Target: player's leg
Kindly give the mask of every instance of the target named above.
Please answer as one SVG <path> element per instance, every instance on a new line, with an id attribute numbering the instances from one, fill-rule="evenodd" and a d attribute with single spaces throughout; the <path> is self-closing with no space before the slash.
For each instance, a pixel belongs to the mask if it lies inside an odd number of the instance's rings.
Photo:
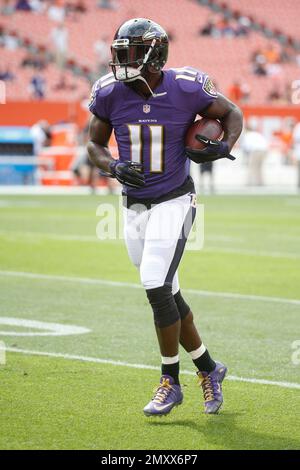
<path id="1" fill-rule="evenodd" d="M 180 339 L 180 343 L 190 355 L 197 370 L 197 374 L 199 378 L 199 383 L 202 387 L 204 398 L 205 412 L 209 414 L 217 413 L 223 403 L 222 386 L 222 382 L 226 374 L 227 368 L 222 363 L 216 362 L 212 359 L 207 349 L 201 339 L 194 322 L 193 314 L 189 306 L 185 301 L 181 294 L 179 287 L 178 274 L 176 273 L 173 280 L 173 290 L 174 296 L 179 312 L 181 320 Z"/>
<path id="2" fill-rule="evenodd" d="M 197 369 L 197 374 L 199 379 L 199 383 L 202 388 L 204 397 L 204 408 L 206 413 L 211 414 L 217 413 L 223 402 L 223 397 L 221 384 L 225 377 L 227 369 L 222 363 L 214 361 L 202 341 L 195 325 L 192 312 L 189 308 L 189 311 L 185 317 L 181 319 L 180 343 L 190 355 L 193 362 Z M 181 305 L 185 301 L 181 298 L 179 301 Z"/>
<path id="3" fill-rule="evenodd" d="M 195 364 L 198 369 L 202 371 L 203 376 L 207 375 L 208 364 L 204 365 L 202 361 L 206 359 L 206 354 L 193 321 L 192 314 L 189 307 L 180 294 L 177 270 L 173 277 L 172 288 L 172 293 L 177 307 L 180 320 L 179 319 L 171 325 L 161 328 L 156 325 L 156 330 L 162 355 L 162 371 L 163 377 L 167 376 L 172 377 L 171 381 L 174 382 L 173 389 L 169 387 L 166 382 L 163 388 L 159 387 L 158 390 L 161 399 L 161 390 L 165 390 L 172 399 L 174 389 L 178 391 L 178 386 L 175 381 L 179 384 L 178 378 L 177 380 L 179 370 L 178 349 L 179 340 L 185 348 L 195 359 Z M 136 267 L 140 267 L 143 254 L 145 233 L 149 216 L 149 211 L 145 211 L 141 213 L 130 210 L 124 209 L 124 231 L 125 239 L 129 255 L 133 263 Z M 165 275 L 166 263 L 160 265 L 159 261 L 165 256 L 158 256 L 153 262 L 157 269 L 149 269 L 146 277 L 151 284 L 161 275 L 162 280 Z M 206 385 L 201 382 L 205 393 Z M 157 243 L 154 239 L 155 249 L 157 249 Z M 163 249 L 161 241 L 158 248 Z M 155 226 L 153 217 L 152 222 L 152 227 Z M 144 262 L 143 272 L 147 266 Z M 160 410 L 155 410 L 160 415 Z M 196 347 L 200 344 L 200 349 Z M 201 359 L 201 363 L 197 362 Z M 176 397 L 178 400 L 178 392 Z"/>
<path id="4" fill-rule="evenodd" d="M 208 373 L 214 369 L 216 364 L 210 357 L 208 353 L 204 356 L 208 356 L 206 361 L 204 357 L 200 363 L 200 356 L 203 356 L 203 344 L 194 322 L 193 314 L 189 306 L 183 297 L 180 290 L 178 275 L 177 270 L 173 278 L 172 291 L 179 313 L 181 321 L 180 336 L 179 340 L 181 345 L 195 360 L 199 360 L 195 365 L 200 370 L 207 371 Z M 197 353 L 200 348 L 199 357 Z"/>
<path id="5" fill-rule="evenodd" d="M 135 210 L 124 208 L 123 211 L 124 238 L 129 257 L 132 263 L 139 269 L 141 263 L 144 245 L 144 236 L 146 228 L 148 217 L 148 211 L 145 210 L 140 212 Z"/>
<path id="6" fill-rule="evenodd" d="M 180 387 L 168 373 L 172 372 L 172 376 L 178 376 L 179 368 L 178 359 L 173 360 L 176 354 L 178 358 L 178 350 L 180 326 L 176 324 L 180 321 L 178 311 L 174 312 L 178 319 L 177 323 L 167 321 L 165 328 L 156 328 L 158 339 L 161 346 L 161 354 L 166 354 L 162 368 L 162 376 L 160 384 L 156 391 L 154 399 L 143 409 L 146 416 L 158 415 L 161 416 L 169 412 L 173 407 L 181 403 L 183 398 Z M 144 250 L 144 245 L 145 233 L 149 216 L 149 211 L 138 212 L 130 209 L 125 208 L 123 213 L 124 225 L 124 237 L 130 259 L 137 268 L 140 268 Z M 153 288 L 153 296 L 160 297 L 161 292 Z M 170 297 L 173 299 L 173 303 L 176 311 L 176 305 L 172 293 L 172 289 L 170 286 Z M 156 276 L 151 275 L 152 278 L 151 285 Z M 145 261 L 143 270 L 147 268 Z M 163 370 L 165 366 L 168 370 Z M 171 362 L 169 357 L 171 353 Z"/>
<path id="7" fill-rule="evenodd" d="M 154 321 L 162 359 L 162 373 L 161 384 L 153 400 L 145 407 L 144 412 L 148 415 L 168 413 L 173 407 L 182 402 L 182 395 L 179 382 L 179 345 L 181 322 L 179 311 L 172 292 L 172 282 L 183 252 L 187 237 L 193 222 L 195 212 L 195 208 L 191 206 L 191 198 L 189 194 L 158 205 L 152 209 L 147 226 L 142 261 L 140 269 L 141 280 L 146 292 L 154 314 Z"/>
<path id="8" fill-rule="evenodd" d="M 178 272 L 177 270 L 173 278 L 172 287 L 172 291 L 174 298 L 176 304 L 178 309 L 181 321 L 180 336 L 179 340 L 182 347 L 188 352 L 198 349 L 202 344 L 201 339 L 192 320 L 192 313 L 189 306 L 183 298 L 181 293 L 179 283 Z"/>
<path id="9" fill-rule="evenodd" d="M 173 279 L 172 290 L 179 313 L 181 321 L 180 336 L 180 343 L 185 350 L 190 354 L 197 369 L 209 373 L 215 368 L 216 364 L 210 356 L 202 341 L 195 324 L 193 314 L 190 307 L 182 296 L 179 285 L 178 272 L 176 272 Z"/>

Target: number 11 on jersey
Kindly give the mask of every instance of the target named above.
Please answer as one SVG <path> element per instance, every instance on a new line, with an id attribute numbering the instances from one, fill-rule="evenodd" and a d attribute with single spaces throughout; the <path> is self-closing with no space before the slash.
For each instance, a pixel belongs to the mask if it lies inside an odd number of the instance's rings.
<path id="1" fill-rule="evenodd" d="M 131 160 L 134 162 L 143 163 L 143 158 L 145 162 L 149 157 L 150 165 L 150 173 L 160 173 L 164 171 L 164 144 L 163 146 L 164 138 L 164 127 L 160 125 L 146 125 L 149 129 L 150 135 L 150 150 L 149 155 L 144 155 L 143 134 L 143 127 L 147 127 L 144 125 L 134 125 L 128 124 L 127 126 L 129 131 L 131 154 Z"/>

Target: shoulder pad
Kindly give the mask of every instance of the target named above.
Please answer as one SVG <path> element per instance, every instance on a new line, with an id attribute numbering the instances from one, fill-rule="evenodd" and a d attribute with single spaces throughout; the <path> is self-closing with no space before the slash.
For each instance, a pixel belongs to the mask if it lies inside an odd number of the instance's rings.
<path id="1" fill-rule="evenodd" d="M 97 98 L 101 100 L 101 98 L 104 98 L 110 94 L 113 90 L 117 82 L 114 77 L 113 73 L 109 73 L 96 81 L 93 86 L 92 89 L 88 105 L 89 109 L 93 112 L 93 110 L 95 107 Z"/>
<path id="2" fill-rule="evenodd" d="M 174 72 L 174 79 L 178 84 L 179 88 L 186 93 L 194 93 L 202 90 L 211 96 L 217 96 L 217 93 L 209 77 L 204 73 L 192 67 L 186 67 L 170 69 Z"/>
<path id="3" fill-rule="evenodd" d="M 105 75 L 96 81 L 92 89 L 92 95 L 96 96 L 96 94 L 104 97 L 105 96 L 109 95 L 113 90 L 114 89 L 116 84 L 118 83 L 113 74 L 114 73 L 110 73 L 106 75 Z"/>

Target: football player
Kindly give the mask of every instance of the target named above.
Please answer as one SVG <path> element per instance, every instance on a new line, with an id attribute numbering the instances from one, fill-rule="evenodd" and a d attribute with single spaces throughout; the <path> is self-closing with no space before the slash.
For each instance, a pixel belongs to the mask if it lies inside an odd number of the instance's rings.
<path id="1" fill-rule="evenodd" d="M 242 114 L 238 107 L 216 91 L 212 82 L 206 74 L 191 67 L 163 70 L 168 54 L 168 37 L 163 27 L 148 19 L 138 18 L 127 21 L 119 27 L 112 43 L 111 73 L 99 79 L 93 87 L 89 108 L 92 114 L 90 125 L 89 155 L 94 164 L 123 184 L 125 239 L 129 257 L 139 270 L 141 281 L 153 311 L 154 321 L 162 359 L 160 383 L 152 399 L 143 410 L 146 416 L 164 415 L 182 403 L 183 397 L 179 379 L 179 343 L 189 353 L 196 367 L 200 385 L 203 390 L 205 412 L 209 414 L 217 413 L 223 402 L 221 385 L 227 370 L 224 364 L 214 361 L 201 339 L 194 323 L 192 311 L 180 292 L 177 271 L 195 215 L 195 191 L 193 182 L 189 174 L 189 158 L 199 163 L 225 158 L 234 159 L 230 153 L 242 130 Z M 225 132 L 222 141 L 210 141 L 204 138 L 206 146 L 203 150 L 185 150 L 184 140 L 186 132 L 198 114 L 208 118 L 219 119 Z M 119 151 L 119 160 L 113 160 L 107 144 L 114 129 Z M 200 141 L 204 136 L 197 136 Z"/>

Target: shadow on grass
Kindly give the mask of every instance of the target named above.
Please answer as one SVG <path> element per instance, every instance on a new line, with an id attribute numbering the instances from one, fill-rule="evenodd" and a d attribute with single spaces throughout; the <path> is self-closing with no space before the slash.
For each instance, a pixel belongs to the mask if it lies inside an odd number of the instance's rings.
<path id="1" fill-rule="evenodd" d="M 257 449 L 273 450 L 300 449 L 300 438 L 296 439 L 288 438 L 284 436 L 284 428 L 282 431 L 282 436 L 275 436 L 271 434 L 265 434 L 256 430 L 237 426 L 236 422 L 237 416 L 243 416 L 245 413 L 228 413 L 224 412 L 220 415 L 208 416 L 203 415 L 201 422 L 197 417 L 195 420 L 187 419 L 173 419 L 164 420 L 164 418 L 151 418 L 148 422 L 149 426 L 162 427 L 179 427 L 199 433 L 199 438 L 204 439 L 212 446 L 216 448 L 236 450 Z M 199 449 L 203 448 L 203 443 L 201 448 L 199 445 Z"/>

